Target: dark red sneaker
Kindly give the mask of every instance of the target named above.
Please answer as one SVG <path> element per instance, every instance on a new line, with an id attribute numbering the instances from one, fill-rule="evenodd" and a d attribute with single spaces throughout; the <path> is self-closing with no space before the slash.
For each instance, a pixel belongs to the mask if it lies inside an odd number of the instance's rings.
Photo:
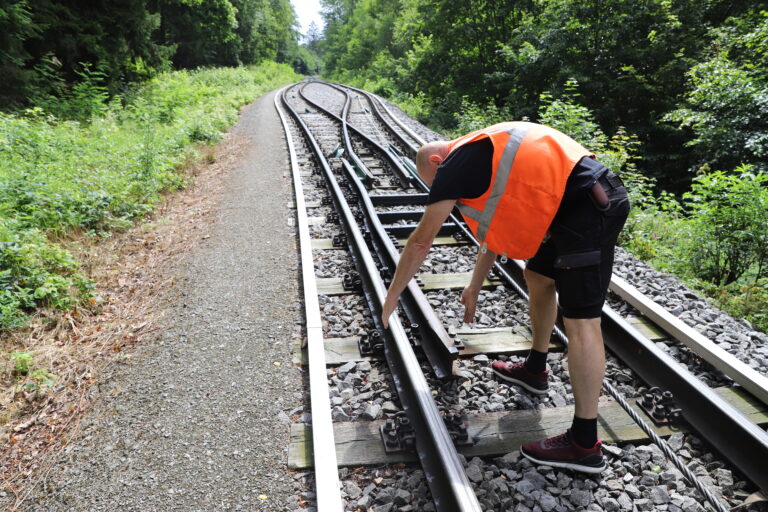
<path id="1" fill-rule="evenodd" d="M 586 473 L 596 474 L 602 472 L 607 466 L 604 460 L 600 440 L 591 448 L 583 448 L 576 444 L 572 437 L 569 429 L 566 433 L 540 441 L 521 445 L 521 452 L 525 457 L 536 463 L 561 468 L 566 468 Z"/>
<path id="2" fill-rule="evenodd" d="M 524 365 L 524 363 L 511 363 L 499 361 L 494 361 L 491 365 L 493 372 L 502 379 L 508 382 L 518 385 L 535 394 L 545 394 L 548 390 L 548 377 L 549 369 L 539 373 L 531 373 Z"/>

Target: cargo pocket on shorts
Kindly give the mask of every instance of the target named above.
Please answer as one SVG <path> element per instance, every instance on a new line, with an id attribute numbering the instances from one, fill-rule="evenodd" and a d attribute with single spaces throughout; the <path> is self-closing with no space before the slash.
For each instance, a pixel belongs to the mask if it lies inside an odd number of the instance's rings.
<path id="1" fill-rule="evenodd" d="M 592 316 L 592 311 L 604 302 L 604 293 L 600 269 L 601 257 L 601 249 L 576 252 L 559 255 L 553 265 L 557 272 L 556 287 L 559 295 L 558 300 L 563 311 L 564 316 L 572 318 L 584 318 Z"/>

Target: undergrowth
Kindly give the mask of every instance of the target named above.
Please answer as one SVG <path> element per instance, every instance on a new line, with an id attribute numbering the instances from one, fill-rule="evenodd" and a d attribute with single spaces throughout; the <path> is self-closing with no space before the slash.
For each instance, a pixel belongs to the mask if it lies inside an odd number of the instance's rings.
<path id="1" fill-rule="evenodd" d="M 111 231 L 127 229 L 138 218 L 150 212 L 165 192 L 183 187 L 186 181 L 183 165 L 196 159 L 196 146 L 218 142 L 224 130 L 235 122 L 239 108 L 269 90 L 299 78 L 289 67 L 269 62 L 257 66 L 169 72 L 134 87 L 121 96 L 108 99 L 101 93 L 100 74 L 89 74 L 76 92 L 59 99 L 45 98 L 35 107 L 19 113 L 0 113 L 0 331 L 24 325 L 30 313 L 39 308 L 67 309 L 90 296 L 91 285 L 72 256 L 52 240 L 76 231 L 107 237 Z"/>

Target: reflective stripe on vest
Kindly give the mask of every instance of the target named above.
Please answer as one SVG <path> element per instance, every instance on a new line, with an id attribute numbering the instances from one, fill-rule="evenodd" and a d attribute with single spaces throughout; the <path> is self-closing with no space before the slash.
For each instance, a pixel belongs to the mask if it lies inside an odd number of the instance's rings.
<path id="1" fill-rule="evenodd" d="M 512 170 L 514 160 L 523 138 L 529 127 L 514 127 L 509 130 L 503 130 L 510 135 L 510 137 L 504 149 L 490 194 L 482 211 L 465 204 L 457 203 L 457 205 L 462 214 L 471 219 L 475 220 L 478 224 L 476 236 L 481 241 L 485 241 L 492 220 L 495 214 L 498 203 L 505 191 L 507 186 L 508 180 Z"/>

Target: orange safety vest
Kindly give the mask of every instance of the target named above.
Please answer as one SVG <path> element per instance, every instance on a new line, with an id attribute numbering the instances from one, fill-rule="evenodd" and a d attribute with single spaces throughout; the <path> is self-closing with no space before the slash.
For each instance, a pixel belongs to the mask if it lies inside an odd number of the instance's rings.
<path id="1" fill-rule="evenodd" d="M 450 152 L 463 145 L 486 137 L 490 138 L 494 149 L 493 153 L 491 183 L 489 189 L 476 199 L 458 199 L 458 206 L 469 227 L 483 246 L 498 254 L 518 259 L 530 258 L 536 253 L 559 207 L 569 175 L 582 157 L 595 155 L 568 136 L 552 128 L 528 122 L 504 122 L 476 131 L 449 142 Z"/>

